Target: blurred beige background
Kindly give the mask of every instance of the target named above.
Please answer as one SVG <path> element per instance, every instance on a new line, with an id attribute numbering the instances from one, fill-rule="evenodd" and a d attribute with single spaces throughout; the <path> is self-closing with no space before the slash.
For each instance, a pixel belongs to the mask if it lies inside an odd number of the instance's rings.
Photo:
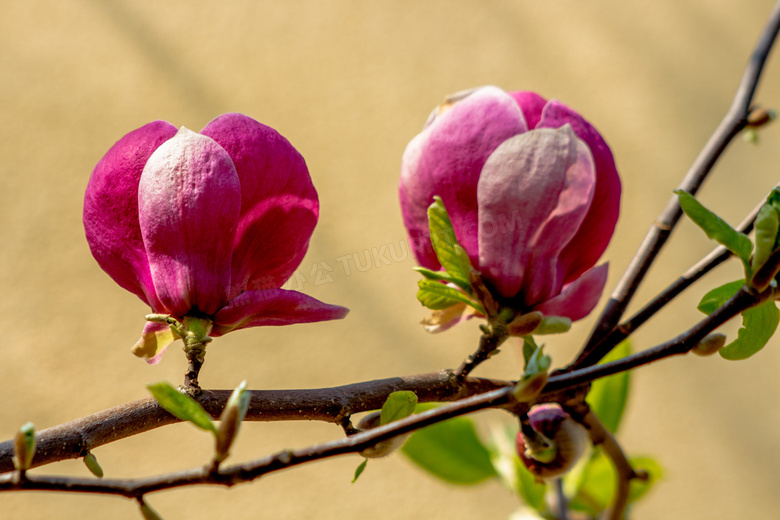
<path id="1" fill-rule="evenodd" d="M 81 225 L 82 193 L 95 162 L 124 134 L 156 118 L 198 130 L 221 112 L 240 111 L 276 128 L 304 154 L 321 197 L 321 220 L 299 272 L 304 292 L 353 309 L 344 322 L 239 331 L 213 342 L 200 380 L 208 388 L 231 388 L 246 377 L 253 388 L 297 388 L 329 386 L 456 366 L 475 346 L 478 335 L 475 323 L 432 337 L 417 324 L 426 313 L 415 300 L 416 279 L 411 258 L 358 272 L 353 259 L 385 244 L 405 244 L 395 195 L 401 152 L 445 94 L 482 84 L 535 91 L 562 100 L 591 119 L 612 146 L 624 181 L 623 215 L 606 257 L 611 263 L 611 288 L 680 178 L 729 105 L 748 55 L 773 4 L 768 0 L 658 0 L 654 2 L 578 1 L 254 1 L 6 0 L 0 22 L 0 324 L 3 336 L 0 352 L 0 439 L 7 439 L 28 419 L 42 429 L 147 395 L 146 383 L 181 380 L 185 361 L 177 345 L 153 368 L 128 353 L 141 331 L 147 307 L 104 275 L 90 256 Z M 780 339 L 774 338 L 765 350 L 748 361 L 733 364 L 720 359 L 678 358 L 638 370 L 621 439 L 629 453 L 655 455 L 667 469 L 665 479 L 635 512 L 636 519 L 777 518 L 780 502 L 780 412 L 777 407 Z M 359 457 L 344 457 L 281 473 L 229 490 L 202 487 L 154 494 L 148 500 L 166 519 L 276 518 L 327 519 L 504 519 L 519 506 L 516 498 L 496 483 L 461 490 L 431 479 L 400 457 L 370 463 L 359 483 L 349 484 Z M 780 124 L 763 131 L 760 147 L 736 141 L 701 193 L 702 200 L 735 224 L 780 177 Z M 209 457 L 210 438 L 188 425 L 177 425 L 100 448 L 95 453 L 109 477 L 140 476 L 195 466 Z M 136 504 L 120 498 L 30 493 L 0 494 L 0 518 L 139 519 Z M 235 461 L 340 437 L 332 424 L 250 424 L 241 434 Z M 640 349 L 676 335 L 700 317 L 694 305 L 707 289 L 739 276 L 739 267 L 732 262 L 692 289 L 635 337 Z M 638 305 L 709 251 L 710 243 L 687 222 L 682 224 L 636 299 Z M 591 326 L 584 320 L 571 334 L 548 341 L 556 363 L 568 361 Z M 769 107 L 780 107 L 780 55 L 774 54 L 757 99 Z M 513 378 L 519 368 L 516 352 L 509 348 L 477 374 Z M 80 461 L 50 465 L 44 472 L 87 475 Z M 318 284 L 315 271 L 332 267 L 332 282 Z M 483 413 L 481 422 L 506 420 L 500 413 Z"/>

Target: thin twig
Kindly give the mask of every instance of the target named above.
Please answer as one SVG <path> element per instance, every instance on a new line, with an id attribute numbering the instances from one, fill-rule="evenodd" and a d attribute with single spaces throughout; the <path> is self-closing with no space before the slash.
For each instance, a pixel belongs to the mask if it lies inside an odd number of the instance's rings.
<path id="1" fill-rule="evenodd" d="M 730 108 L 696 159 L 678 188 L 693 194 L 696 193 L 730 142 L 745 127 L 755 92 L 767 59 L 780 29 L 780 1 L 773 9 L 752 53 Z M 677 197 L 673 196 L 659 217 L 650 229 L 641 245 L 612 294 L 600 316 L 594 329 L 579 358 L 588 360 L 589 364 L 595 364 L 610 351 L 606 348 L 592 356 L 591 351 L 615 328 L 655 259 L 665 244 L 682 215 Z"/>

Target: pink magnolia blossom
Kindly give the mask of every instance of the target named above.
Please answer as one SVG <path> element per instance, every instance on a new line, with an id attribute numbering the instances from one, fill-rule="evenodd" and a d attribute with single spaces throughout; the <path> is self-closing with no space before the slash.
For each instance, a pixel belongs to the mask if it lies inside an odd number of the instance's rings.
<path id="1" fill-rule="evenodd" d="M 594 267 L 610 241 L 619 214 L 620 182 L 610 149 L 599 134 L 583 117 L 556 100 L 548 101 L 533 92 L 505 92 L 495 87 L 484 87 L 455 96 L 432 113 L 422 132 L 409 143 L 403 157 L 399 192 L 403 218 L 413 250 L 421 266 L 436 270 L 441 267 L 431 246 L 426 211 L 435 196 L 440 196 L 450 216 L 456 237 L 477 270 L 503 304 L 523 312 L 533 311 L 580 320 L 594 309 L 606 283 L 607 264 Z"/>
<path id="2" fill-rule="evenodd" d="M 199 134 L 163 121 L 154 121 L 124 136 L 104 156 L 93 171 L 87 187 L 83 215 L 87 241 L 97 262 L 119 285 L 148 303 L 154 313 L 168 314 L 179 320 L 187 316 L 211 319 L 215 337 L 240 328 L 312 322 L 344 318 L 348 309 L 323 303 L 297 291 L 280 289 L 302 260 L 318 218 L 318 198 L 302 156 L 280 133 L 242 114 L 225 114 L 211 121 Z M 166 346 L 175 338 L 166 325 L 148 322 L 134 352 L 151 363 L 158 362 Z"/>

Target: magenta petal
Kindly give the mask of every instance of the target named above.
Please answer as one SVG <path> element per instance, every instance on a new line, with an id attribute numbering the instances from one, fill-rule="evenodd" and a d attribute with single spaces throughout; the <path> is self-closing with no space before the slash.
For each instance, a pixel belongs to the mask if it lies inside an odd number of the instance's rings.
<path id="1" fill-rule="evenodd" d="M 343 307 L 327 304 L 302 293 L 295 291 L 280 289 L 246 291 L 231 301 L 215 315 L 212 336 L 218 336 L 237 329 L 260 326 L 277 326 L 334 320 L 344 318 L 349 310 Z"/>
<path id="2" fill-rule="evenodd" d="M 560 144 L 568 147 L 570 151 L 569 162 L 565 174 L 565 186 L 561 192 L 555 209 L 537 231 L 529 247 L 532 257 L 526 268 L 527 274 L 524 278 L 524 303 L 531 305 L 544 301 L 559 293 L 565 282 L 564 278 L 566 273 L 559 264 L 559 255 L 578 231 L 592 203 L 596 179 L 593 160 L 587 145 L 576 137 L 570 126 L 566 125 L 556 132 L 566 133 L 571 142 L 561 140 Z"/>
<path id="3" fill-rule="evenodd" d="M 536 306 L 531 310 L 537 310 L 546 315 L 567 317 L 574 321 L 584 318 L 593 310 L 598 303 L 607 280 L 608 268 L 608 262 L 601 265 L 591 268 L 574 281 L 564 286 L 560 294 L 541 304 Z"/>
<path id="4" fill-rule="evenodd" d="M 155 121 L 127 134 L 112 147 L 96 166 L 87 185 L 83 213 L 83 221 L 87 240 L 93 255 L 101 267 L 123 288 L 135 294 L 150 305 L 155 312 L 161 312 L 165 310 L 158 301 L 152 281 L 147 257 L 138 220 L 138 185 L 144 167 L 148 159 L 157 148 L 176 134 L 176 127 L 164 121 Z"/>
<path id="5" fill-rule="evenodd" d="M 528 91 L 517 91 L 508 93 L 517 103 L 520 107 L 529 129 L 535 129 L 541 119 L 543 110 L 548 101 L 538 94 Z"/>
<path id="6" fill-rule="evenodd" d="M 317 194 L 310 178 L 304 159 L 288 141 L 273 129 L 241 114 L 232 113 L 219 116 L 208 124 L 200 133 L 212 138 L 226 150 L 235 165 L 241 183 L 241 214 L 234 244 L 231 298 L 245 289 L 280 287 L 291 275 L 300 263 L 307 249 L 310 237 L 317 222 L 319 208 Z"/>
<path id="7" fill-rule="evenodd" d="M 227 302 L 233 242 L 240 209 L 240 184 L 233 163 L 224 149 L 211 139 L 182 128 L 176 136 L 159 147 L 150 158 L 141 176 L 139 187 L 139 221 L 150 264 L 152 278 L 160 300 L 174 315 L 183 316 L 194 310 L 211 316 Z"/>
<path id="8" fill-rule="evenodd" d="M 403 218 L 413 247 L 423 244 L 421 237 L 428 237 L 427 209 L 436 195 L 440 196 L 451 218 L 457 239 L 465 248 L 475 265 L 478 256 L 477 241 L 477 210 L 476 189 L 482 167 L 492 152 L 509 137 L 525 132 L 527 127 L 517 103 L 508 95 L 496 87 L 483 87 L 457 102 L 438 116 L 417 136 L 409 143 L 403 156 L 399 193 Z M 414 251 L 421 265 L 438 270 L 439 264 L 429 248 L 423 247 Z"/>
<path id="9" fill-rule="evenodd" d="M 619 214 L 621 185 L 612 154 L 609 147 L 596 129 L 577 113 L 561 103 L 553 100 L 545 107 L 539 127 L 557 128 L 569 123 L 576 135 L 587 144 L 593 156 L 596 169 L 596 185 L 594 198 L 598 203 L 592 205 L 576 237 L 571 240 L 561 256 L 561 267 L 566 274 L 566 282 L 571 281 L 595 264 L 604 252 L 612 236 Z"/>
<path id="10" fill-rule="evenodd" d="M 570 131 L 556 131 L 545 129 L 531 131 L 508 139 L 489 157 L 482 171 L 477 192 L 479 204 L 479 264 L 483 275 L 504 297 L 513 297 L 520 291 L 527 268 L 533 253 L 531 245 L 537 234 L 558 206 L 560 196 L 566 187 L 568 171 L 577 159 L 577 140 Z"/>

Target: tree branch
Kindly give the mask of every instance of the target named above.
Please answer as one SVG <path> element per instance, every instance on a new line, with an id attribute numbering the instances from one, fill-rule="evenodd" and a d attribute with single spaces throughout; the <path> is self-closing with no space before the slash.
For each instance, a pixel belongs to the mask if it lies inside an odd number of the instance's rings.
<path id="1" fill-rule="evenodd" d="M 780 1 L 773 9 L 752 53 L 730 108 L 692 165 L 678 188 L 695 194 L 733 138 L 745 127 L 755 92 L 767 59 L 780 29 Z M 615 328 L 655 259 L 666 243 L 682 214 L 677 198 L 673 196 L 646 236 L 604 308 L 590 337 L 578 359 L 587 361 L 592 366 L 610 351 L 611 345 L 592 354 L 597 344 Z M 574 367 L 586 366 L 581 362 Z"/>

